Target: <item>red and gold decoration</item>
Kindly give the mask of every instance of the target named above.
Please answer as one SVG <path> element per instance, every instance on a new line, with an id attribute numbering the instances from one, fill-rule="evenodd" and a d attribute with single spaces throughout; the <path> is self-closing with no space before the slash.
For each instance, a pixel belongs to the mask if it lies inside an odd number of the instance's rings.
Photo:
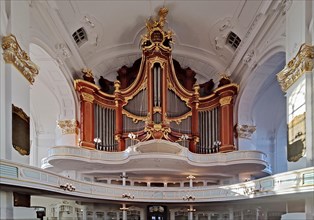
<path id="1" fill-rule="evenodd" d="M 169 30 L 165 30 L 167 8 L 161 8 L 157 18 L 149 19 L 146 24 L 147 32 L 142 38 L 141 44 L 142 50 L 142 58 L 136 61 L 132 67 L 123 66 L 118 71 L 117 81 L 111 82 L 101 77 L 99 81 L 100 88 L 91 80 L 75 80 L 75 88 L 80 96 L 81 110 L 80 130 L 81 146 L 108 151 L 122 151 L 136 142 L 141 142 L 153 139 L 163 139 L 173 142 L 177 142 L 183 146 L 188 147 L 190 151 L 197 153 L 207 153 L 228 152 L 234 150 L 233 102 L 238 90 L 238 85 L 232 83 L 228 77 L 223 76 L 215 90 L 213 81 L 200 85 L 196 83 L 195 72 L 189 68 L 183 69 L 171 56 L 173 33 Z"/>

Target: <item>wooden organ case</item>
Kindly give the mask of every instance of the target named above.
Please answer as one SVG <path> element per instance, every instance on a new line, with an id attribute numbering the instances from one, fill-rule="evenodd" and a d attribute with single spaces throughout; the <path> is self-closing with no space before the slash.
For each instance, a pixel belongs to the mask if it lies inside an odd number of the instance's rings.
<path id="1" fill-rule="evenodd" d="M 177 142 L 183 146 L 188 147 L 191 152 L 204 154 L 235 151 L 233 129 L 233 102 L 238 90 L 238 85 L 231 83 L 229 79 L 222 79 L 218 87 L 208 94 L 200 91 L 206 87 L 201 87 L 195 81 L 195 73 L 189 69 L 186 70 L 180 82 L 176 73 L 171 53 L 172 32 L 164 29 L 168 8 L 161 8 L 157 18 L 148 20 L 146 24 L 147 32 L 142 38 L 141 44 L 142 52 L 139 68 L 132 74 L 127 72 L 125 67 L 119 70 L 118 80 L 114 82 L 111 94 L 110 89 L 104 90 L 94 84 L 92 74 L 87 75 L 90 80 L 75 80 L 75 87 L 80 97 L 81 112 L 80 125 L 80 146 L 107 151 L 124 151 L 127 147 L 137 143 L 154 139 L 163 139 L 173 142 Z"/>

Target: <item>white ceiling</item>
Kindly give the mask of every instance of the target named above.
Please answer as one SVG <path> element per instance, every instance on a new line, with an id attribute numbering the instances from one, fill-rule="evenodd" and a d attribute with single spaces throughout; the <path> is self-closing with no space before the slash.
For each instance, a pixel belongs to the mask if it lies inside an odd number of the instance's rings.
<path id="1" fill-rule="evenodd" d="M 173 53 L 173 57 L 179 61 L 183 67 L 189 66 L 199 74 L 198 78 L 202 82 L 211 78 L 218 82 L 219 73 L 225 72 L 232 62 L 235 52 L 230 46 L 225 44 L 227 35 L 232 31 L 238 35 L 245 42 L 245 38 L 253 24 L 254 19 L 266 5 L 262 0 L 232 0 L 216 1 L 212 0 L 180 1 L 139 0 L 135 1 L 91 1 L 74 0 L 70 1 L 48 1 L 49 7 L 53 7 L 61 23 L 54 21 L 57 25 L 64 25 L 60 29 L 64 35 L 71 36 L 77 29 L 84 27 L 88 36 L 88 42 L 79 47 L 75 45 L 74 40 L 65 42 L 75 58 L 80 57 L 82 64 L 92 69 L 97 76 L 104 75 L 113 80 L 117 69 L 124 65 L 130 65 L 142 55 L 139 46 L 140 37 L 145 31 L 145 20 L 157 14 L 158 9 L 164 5 L 170 10 L 167 19 L 169 29 L 173 30 L 175 34 L 175 43 Z M 72 50 L 76 47 L 78 55 Z"/>

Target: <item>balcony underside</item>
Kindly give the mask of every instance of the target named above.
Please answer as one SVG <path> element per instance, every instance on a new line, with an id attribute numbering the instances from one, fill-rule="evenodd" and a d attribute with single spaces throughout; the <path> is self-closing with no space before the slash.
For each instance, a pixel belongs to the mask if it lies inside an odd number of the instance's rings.
<path id="1" fill-rule="evenodd" d="M 254 173 L 258 175 L 262 175 L 263 171 L 267 166 L 266 155 L 258 151 L 236 151 L 228 153 L 204 154 L 195 154 L 178 144 L 162 140 L 152 140 L 132 146 L 122 152 L 109 152 L 85 149 L 78 147 L 60 146 L 49 149 L 49 156 L 43 160 L 42 168 L 58 171 L 60 169 L 75 170 L 87 174 L 99 175 L 102 174 L 111 174 L 124 172 L 138 176 L 141 175 L 145 176 L 150 175 L 154 176 L 171 175 L 172 177 L 193 175 L 197 176 L 218 178 L 231 177 L 241 173 Z"/>

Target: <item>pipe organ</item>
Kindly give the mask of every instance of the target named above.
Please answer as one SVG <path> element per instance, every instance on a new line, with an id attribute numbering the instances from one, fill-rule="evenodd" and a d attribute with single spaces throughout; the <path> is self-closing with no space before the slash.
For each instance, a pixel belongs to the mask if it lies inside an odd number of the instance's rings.
<path id="1" fill-rule="evenodd" d="M 172 142 L 176 142 L 187 148 L 194 153 L 207 154 L 234 151 L 233 120 L 233 102 L 238 90 L 238 85 L 231 83 L 229 79 L 222 78 L 218 86 L 211 91 L 208 90 L 210 81 L 205 86 L 197 84 L 194 71 L 189 68 L 185 69 L 179 69 L 177 62 L 172 59 L 171 51 L 172 31 L 164 31 L 165 19 L 168 12 L 167 8 L 160 8 L 159 18 L 147 20 L 147 34 L 141 37 L 142 58 L 136 61 L 132 67 L 123 66 L 118 72 L 117 80 L 113 83 L 107 81 L 99 81 L 100 87 L 95 84 L 94 80 L 90 81 L 79 79 L 75 81 L 74 86 L 80 97 L 81 112 L 80 125 L 80 145 L 84 147 L 107 151 L 124 151 L 127 147 L 137 143 L 154 139 L 164 139 Z"/>

